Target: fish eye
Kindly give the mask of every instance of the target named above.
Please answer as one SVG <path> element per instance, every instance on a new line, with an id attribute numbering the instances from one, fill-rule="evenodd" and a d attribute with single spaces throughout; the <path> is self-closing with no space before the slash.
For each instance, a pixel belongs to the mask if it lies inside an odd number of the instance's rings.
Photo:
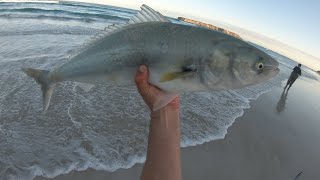
<path id="1" fill-rule="evenodd" d="M 257 64 L 256 62 L 256 69 L 258 70 L 262 70 L 264 68 L 264 64 L 262 62 L 258 62 Z"/>

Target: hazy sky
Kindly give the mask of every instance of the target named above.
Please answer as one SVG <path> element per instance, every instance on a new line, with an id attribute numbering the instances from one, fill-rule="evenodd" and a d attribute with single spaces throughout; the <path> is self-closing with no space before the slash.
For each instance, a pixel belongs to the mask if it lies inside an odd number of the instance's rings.
<path id="1" fill-rule="evenodd" d="M 302 50 L 315 57 L 312 62 L 307 62 L 318 69 L 320 65 L 315 59 L 320 58 L 320 0 L 235 0 L 79 0 L 82 1 L 100 3 L 138 9 L 141 4 L 144 3 L 165 14 L 171 16 L 178 16 L 178 15 L 208 20 L 217 20 L 249 30 L 266 36 Z M 300 56 L 291 55 L 298 60 L 303 61 Z M 273 46 L 270 44 L 266 46 Z"/>

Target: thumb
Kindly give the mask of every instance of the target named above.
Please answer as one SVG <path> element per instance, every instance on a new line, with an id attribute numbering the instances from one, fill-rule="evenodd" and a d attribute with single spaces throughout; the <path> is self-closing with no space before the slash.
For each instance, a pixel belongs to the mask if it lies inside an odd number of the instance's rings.
<path id="1" fill-rule="evenodd" d="M 148 69 L 145 65 L 141 65 L 137 71 L 136 73 L 135 80 L 136 85 L 139 92 L 143 99 L 150 109 L 153 109 L 153 105 L 156 101 L 157 98 L 162 97 L 162 91 L 155 86 L 149 83 L 148 78 L 149 80 L 149 73 Z"/>

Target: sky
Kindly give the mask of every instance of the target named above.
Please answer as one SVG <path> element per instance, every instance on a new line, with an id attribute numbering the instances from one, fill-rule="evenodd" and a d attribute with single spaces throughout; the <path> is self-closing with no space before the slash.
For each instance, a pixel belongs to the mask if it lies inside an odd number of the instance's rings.
<path id="1" fill-rule="evenodd" d="M 219 22 L 240 34 L 243 38 L 254 42 L 258 44 L 281 53 L 316 70 L 320 70 L 320 38 L 320 0 L 240 0 L 76 0 L 78 1 L 105 4 L 136 9 L 138 9 L 143 3 L 146 4 L 167 16 L 176 17 L 180 16 L 187 17 L 214 24 Z"/>

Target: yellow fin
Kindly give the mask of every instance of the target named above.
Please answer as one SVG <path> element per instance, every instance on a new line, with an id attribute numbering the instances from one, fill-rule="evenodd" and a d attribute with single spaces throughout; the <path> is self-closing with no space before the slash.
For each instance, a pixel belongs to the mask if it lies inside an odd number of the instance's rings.
<path id="1" fill-rule="evenodd" d="M 170 73 L 166 73 L 161 77 L 160 82 L 170 81 L 176 79 L 182 78 L 184 77 L 192 74 L 192 72 L 168 72 Z"/>

